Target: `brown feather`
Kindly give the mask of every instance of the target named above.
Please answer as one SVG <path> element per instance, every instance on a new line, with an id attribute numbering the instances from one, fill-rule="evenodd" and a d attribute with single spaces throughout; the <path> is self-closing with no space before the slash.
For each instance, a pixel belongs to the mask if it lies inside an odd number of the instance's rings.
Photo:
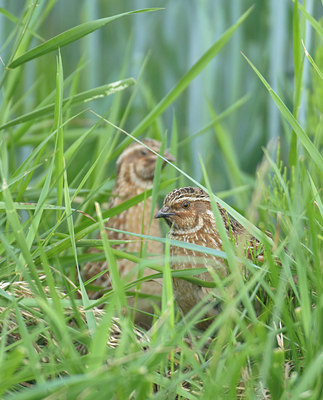
<path id="1" fill-rule="evenodd" d="M 210 198 L 206 192 L 199 188 L 193 187 L 184 187 L 173 191 L 166 196 L 162 207 L 155 216 L 157 218 L 164 218 L 167 223 L 171 228 L 170 233 L 170 238 L 210 248 L 222 250 L 222 241 L 218 231 L 212 210 Z M 170 247 L 170 254 L 172 258 L 172 269 L 177 270 L 204 267 L 211 268 L 213 272 L 223 279 L 229 274 L 225 261 L 221 258 L 172 245 Z M 198 286 L 190 282 L 175 277 L 173 281 L 175 297 L 184 314 L 187 313 L 211 292 L 215 293 L 213 289 Z M 228 236 L 230 239 L 234 238 L 234 241 L 237 246 L 243 245 L 246 249 L 246 253 L 250 258 L 255 249 L 259 244 L 258 240 L 250 235 L 241 224 L 229 215 L 224 208 L 217 204 Z M 209 272 L 205 272 L 195 275 L 198 279 L 214 282 L 213 276 Z M 218 313 L 217 306 L 209 311 L 205 317 L 212 317 Z M 209 325 L 212 319 L 199 324 L 198 327 L 204 329 Z"/>
<path id="2" fill-rule="evenodd" d="M 109 206 L 110 208 L 114 207 L 152 187 L 157 156 L 142 145 L 134 142 L 122 153 L 117 161 L 117 173 L 116 180 Z M 142 234 L 161 237 L 159 222 L 153 219 L 149 225 L 149 222 L 152 204 L 149 198 L 111 218 L 106 224 L 107 227 Z M 114 246 L 114 248 L 129 252 L 134 252 L 139 253 L 142 245 L 141 240 L 133 236 L 112 231 L 106 231 L 110 240 L 129 240 L 131 242 Z M 119 259 L 118 266 L 121 277 L 128 282 L 134 281 L 137 277 L 134 269 L 136 265 L 132 262 L 126 259 Z M 100 262 L 90 262 L 84 265 L 84 279 L 87 280 L 108 268 L 107 261 Z M 157 280 L 144 282 L 141 286 L 141 292 L 145 294 L 157 295 L 161 295 L 161 279 Z M 91 283 L 106 289 L 111 289 L 111 281 L 108 271 Z M 148 313 L 153 313 L 154 302 L 150 299 L 140 299 L 136 305 L 138 309 Z M 162 243 L 150 240 L 147 244 L 146 251 L 150 254 L 163 254 L 163 248 Z M 160 142 L 152 139 L 145 139 L 141 141 L 157 153 L 160 151 Z M 139 312 L 136 315 L 136 322 L 144 326 L 149 326 L 151 318 Z M 102 295 L 102 291 L 97 292 L 89 292 L 89 296 L 94 299 L 98 298 Z M 151 275 L 157 271 L 147 268 L 143 271 L 143 276 Z M 163 157 L 174 162 L 174 158 L 166 151 Z M 133 297 L 129 301 L 130 306 L 134 304 Z M 93 253 L 99 250 L 93 249 Z"/>

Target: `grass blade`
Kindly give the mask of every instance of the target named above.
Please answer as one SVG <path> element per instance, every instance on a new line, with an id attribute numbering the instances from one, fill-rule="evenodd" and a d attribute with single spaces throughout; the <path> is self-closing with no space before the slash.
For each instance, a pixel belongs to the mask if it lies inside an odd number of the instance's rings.
<path id="1" fill-rule="evenodd" d="M 240 17 L 238 21 L 227 30 L 202 56 L 190 69 L 179 81 L 176 85 L 154 108 L 140 123 L 134 130 L 132 134 L 136 137 L 141 133 L 167 108 L 172 104 L 175 100 L 187 87 L 196 76 L 202 71 L 229 40 L 233 34 L 246 19 L 250 14 L 253 8 L 252 6 Z"/>
<path id="2" fill-rule="evenodd" d="M 127 305 L 124 289 L 124 285 L 121 278 L 114 254 L 113 254 L 105 228 L 100 207 L 98 203 L 95 203 L 97 215 L 98 215 L 99 223 L 101 238 L 102 238 L 104 251 L 109 268 L 113 290 L 114 290 L 118 303 L 119 311 L 121 311 L 121 308 Z"/>
<path id="3" fill-rule="evenodd" d="M 44 43 L 26 52 L 17 58 L 12 61 L 7 67 L 13 69 L 29 61 L 39 57 L 43 55 L 63 47 L 101 28 L 111 22 L 115 20 L 128 15 L 151 11 L 161 10 L 158 8 L 148 8 L 146 9 L 132 11 L 120 14 L 110 17 L 103 18 L 98 20 L 92 21 L 87 22 L 72 28 L 50 39 Z"/>
<path id="4" fill-rule="evenodd" d="M 304 49 L 305 55 L 312 66 L 320 78 L 321 79 L 323 80 L 323 73 L 322 73 L 317 65 L 307 50 L 303 41 L 302 40 L 302 44 Z"/>
<path id="5" fill-rule="evenodd" d="M 296 119 L 298 118 L 298 113 L 301 101 L 302 86 L 302 82 L 303 62 L 301 57 L 300 38 L 300 27 L 298 5 L 298 1 L 296 0 L 294 5 L 293 16 L 293 40 L 294 68 L 295 72 L 294 79 L 294 101 L 293 114 Z M 291 133 L 291 140 L 289 156 L 290 164 L 294 165 L 296 164 L 297 150 L 297 135 L 293 130 Z"/>
<path id="6" fill-rule="evenodd" d="M 323 170 L 323 157 L 315 146 L 310 139 L 299 123 L 292 114 L 282 100 L 274 91 L 269 84 L 257 69 L 247 57 L 243 54 L 242 54 L 252 68 L 256 73 L 272 97 L 279 109 L 282 115 L 288 122 L 298 137 L 302 144 L 308 152 L 313 161 L 317 164 L 321 171 Z"/>
<path id="7" fill-rule="evenodd" d="M 69 237 L 71 245 L 73 250 L 73 254 L 75 259 L 76 267 L 81 290 L 82 298 L 85 307 L 88 307 L 90 303 L 81 277 L 76 246 L 76 241 L 75 237 L 73 219 L 73 215 L 71 207 L 71 203 L 69 193 L 67 175 L 66 168 L 64 168 L 64 197 L 67 217 L 67 221 L 70 237 Z M 86 312 L 86 317 L 88 324 L 89 330 L 92 335 L 95 331 L 96 327 L 96 323 L 95 318 L 91 310 Z"/>
<path id="8" fill-rule="evenodd" d="M 56 88 L 56 97 L 54 115 L 54 123 L 53 130 L 57 130 L 55 149 L 55 165 L 57 196 L 57 201 L 56 203 L 58 207 L 62 206 L 63 192 L 63 181 L 64 161 L 63 157 L 64 151 L 64 143 L 62 121 L 63 123 L 63 109 L 62 111 L 63 101 L 64 82 L 63 75 L 63 68 L 61 56 L 59 50 L 57 61 Z M 57 220 L 60 216 L 60 212 L 58 209 L 57 214 Z"/>
<path id="9" fill-rule="evenodd" d="M 84 103 L 104 97 L 115 93 L 123 90 L 135 84 L 135 80 L 133 78 L 129 78 L 119 81 L 118 81 L 89 90 L 78 94 L 74 96 L 65 98 L 62 102 L 63 106 L 67 103 L 70 103 L 70 105 L 74 105 Z M 0 126 L 0 130 L 25 122 L 51 114 L 55 108 L 55 104 L 53 103 L 39 109 L 23 115 Z"/>
<path id="10" fill-rule="evenodd" d="M 230 134 L 220 122 L 214 122 L 214 129 L 216 136 L 223 153 L 227 166 L 230 182 L 231 180 L 232 187 L 242 186 L 246 183 L 243 176 L 241 169 L 239 165 L 237 154 Z M 248 200 L 246 194 L 247 193 L 242 192 L 239 197 L 239 204 L 241 203 L 241 208 L 246 208 Z M 219 120 L 219 118 L 216 114 L 211 104 L 209 104 L 209 108 L 213 121 Z"/>
<path id="11" fill-rule="evenodd" d="M 299 9 L 310 23 L 312 26 L 314 28 L 321 38 L 323 38 L 323 29 L 321 24 L 312 16 L 307 12 L 305 7 L 303 5 L 299 4 L 298 3 L 298 7 Z"/>
<path id="12" fill-rule="evenodd" d="M 21 253 L 20 259 L 24 261 L 28 266 L 31 274 L 35 282 L 39 292 L 41 295 L 42 291 L 35 265 L 27 243 L 25 235 L 16 210 L 14 206 L 13 200 L 6 181 L 1 170 L 2 182 L 2 192 L 5 204 L 6 204 L 6 210 L 8 221 L 12 229 L 15 238 Z M 27 270 L 25 275 L 23 268 L 20 272 L 25 276 L 27 281 L 29 280 L 27 276 L 28 272 Z"/>

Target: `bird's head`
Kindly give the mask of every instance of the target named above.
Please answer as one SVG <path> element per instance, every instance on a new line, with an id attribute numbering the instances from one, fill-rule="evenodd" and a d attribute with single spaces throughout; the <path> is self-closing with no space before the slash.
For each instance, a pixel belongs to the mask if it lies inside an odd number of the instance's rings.
<path id="1" fill-rule="evenodd" d="M 143 144 L 135 142 L 130 145 L 120 156 L 117 161 L 117 175 L 121 174 L 125 174 L 130 182 L 131 183 L 140 187 L 148 184 L 152 184 L 156 164 L 158 156 L 151 151 L 152 150 L 159 154 L 161 144 L 159 141 L 151 139 L 141 139 Z M 164 151 L 164 158 L 169 161 L 173 162 L 175 159 L 168 151 Z M 163 167 L 166 163 L 164 160 Z"/>
<path id="2" fill-rule="evenodd" d="M 156 213 L 155 218 L 164 218 L 168 225 L 173 227 L 174 231 L 181 231 L 189 233 L 195 232 L 201 228 L 206 216 L 211 216 L 213 219 L 213 214 L 211 210 L 210 198 L 206 192 L 197 187 L 182 187 L 184 188 L 177 189 L 169 193 L 165 198 L 162 208 Z"/>

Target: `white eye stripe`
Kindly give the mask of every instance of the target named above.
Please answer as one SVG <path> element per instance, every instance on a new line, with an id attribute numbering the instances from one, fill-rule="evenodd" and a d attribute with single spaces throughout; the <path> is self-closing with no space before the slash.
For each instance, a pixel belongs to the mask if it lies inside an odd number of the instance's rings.
<path id="1" fill-rule="evenodd" d="M 182 188 L 173 190 L 172 192 L 168 193 L 168 194 L 165 198 L 164 204 L 176 202 L 180 200 L 188 199 L 190 201 L 196 201 L 201 200 L 210 201 L 209 196 L 205 191 L 199 188 L 195 187 L 184 187 Z"/>
<path id="2" fill-rule="evenodd" d="M 179 198 L 174 201 L 172 201 L 173 204 L 177 202 L 178 201 L 182 202 L 181 203 L 186 201 L 189 202 L 204 201 L 208 203 L 210 203 L 210 200 L 204 197 L 198 197 L 194 198 L 190 197 L 182 197 L 180 198 Z"/>

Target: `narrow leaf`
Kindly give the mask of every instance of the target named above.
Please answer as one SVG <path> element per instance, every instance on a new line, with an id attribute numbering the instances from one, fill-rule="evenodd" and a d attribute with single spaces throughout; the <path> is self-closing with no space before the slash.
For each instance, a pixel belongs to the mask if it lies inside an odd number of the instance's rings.
<path id="1" fill-rule="evenodd" d="M 64 150 L 64 143 L 62 121 L 63 123 L 63 92 L 64 88 L 63 69 L 62 61 L 60 51 L 58 51 L 57 65 L 56 82 L 56 96 L 54 116 L 54 123 L 53 130 L 57 130 L 56 140 L 55 147 L 55 165 L 57 197 L 57 206 L 62 206 L 63 192 L 63 180 L 64 162 L 63 158 Z M 60 212 L 58 209 L 57 214 L 57 218 L 59 220 Z"/>
<path id="2" fill-rule="evenodd" d="M 81 103 L 85 103 L 96 99 L 105 97 L 125 89 L 135 84 L 135 80 L 133 78 L 129 78 L 124 80 L 118 81 L 89 90 L 67 98 L 63 99 L 63 105 L 69 102 L 73 105 Z M 43 107 L 29 113 L 23 115 L 0 126 L 0 130 L 25 122 L 50 114 L 54 111 L 55 105 L 54 103 Z"/>
<path id="3" fill-rule="evenodd" d="M 124 16 L 143 12 L 161 10 L 157 8 L 149 8 L 140 10 L 127 12 L 110 17 L 108 17 L 84 23 L 70 29 L 52 38 L 38 46 L 26 52 L 11 62 L 7 67 L 13 69 L 24 63 L 48 53 L 63 47 L 101 28 L 110 22 L 111 22 Z"/>
<path id="4" fill-rule="evenodd" d="M 323 157 L 298 122 L 279 96 L 276 94 L 269 84 L 257 69 L 247 57 L 243 54 L 242 54 L 252 68 L 256 73 L 272 97 L 279 109 L 282 115 L 287 121 L 290 125 L 298 137 L 301 142 L 308 152 L 313 161 L 317 164 L 321 171 L 323 170 Z"/>
<path id="5" fill-rule="evenodd" d="M 64 168 L 64 197 L 66 209 L 67 217 L 67 222 L 70 235 L 68 239 L 69 239 L 72 246 L 74 256 L 78 275 L 78 279 L 80 283 L 82 298 L 85 307 L 89 307 L 89 300 L 82 281 L 80 271 L 77 252 L 76 247 L 76 243 L 74 230 L 73 217 L 71 206 L 70 196 L 69 195 L 68 182 L 66 168 Z M 86 312 L 86 317 L 90 332 L 92 335 L 95 331 L 96 327 L 96 323 L 94 315 L 91 310 Z"/>
<path id="6" fill-rule="evenodd" d="M 175 86 L 154 108 L 140 123 L 133 132 L 133 136 L 137 137 L 141 133 L 167 108 L 173 103 L 176 99 L 188 86 L 197 75 L 202 71 L 229 40 L 238 27 L 242 24 L 252 11 L 253 7 L 251 7 L 240 17 L 238 21 L 227 30 L 202 56 L 178 82 Z"/>
<path id="7" fill-rule="evenodd" d="M 302 42 L 302 43 L 304 50 L 306 56 L 308 60 L 311 64 L 316 72 L 320 78 L 321 79 L 323 80 L 323 73 L 322 73 L 317 65 L 307 50 L 303 41 Z"/>
<path id="8" fill-rule="evenodd" d="M 304 15 L 311 24 L 312 26 L 323 39 L 323 28 L 319 22 L 308 13 L 303 5 L 299 4 L 298 5 L 299 10 L 304 14 Z"/>

